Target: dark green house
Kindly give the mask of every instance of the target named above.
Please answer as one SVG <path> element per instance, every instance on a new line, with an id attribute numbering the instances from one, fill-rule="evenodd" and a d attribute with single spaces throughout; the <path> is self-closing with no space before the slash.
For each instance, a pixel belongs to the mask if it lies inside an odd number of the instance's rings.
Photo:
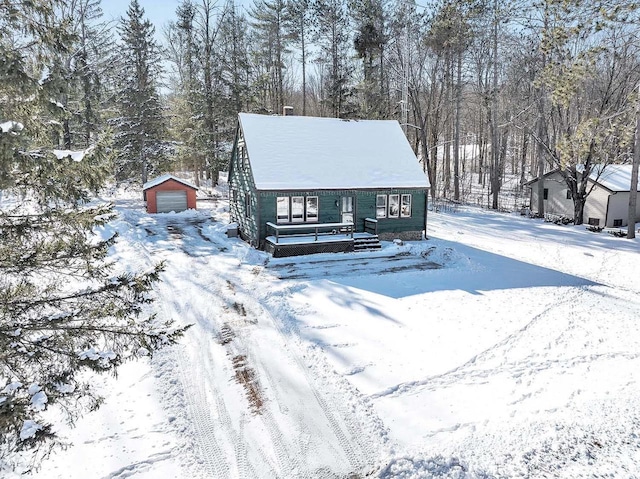
<path id="1" fill-rule="evenodd" d="M 426 212 L 429 183 L 397 121 L 357 120 L 293 116 L 274 116 L 240 113 L 229 173 L 231 221 L 237 223 L 240 236 L 246 241 L 277 256 L 286 256 L 319 252 L 336 252 L 379 247 L 379 241 L 396 239 L 417 240 L 422 238 L 426 229 Z"/>

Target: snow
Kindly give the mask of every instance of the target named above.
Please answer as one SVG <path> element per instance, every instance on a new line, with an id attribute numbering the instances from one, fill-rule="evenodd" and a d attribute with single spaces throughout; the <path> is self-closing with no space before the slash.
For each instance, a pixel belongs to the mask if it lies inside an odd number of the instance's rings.
<path id="1" fill-rule="evenodd" d="M 146 182 L 143 186 L 143 190 L 146 190 L 163 183 L 169 180 L 174 180 L 189 187 L 195 189 L 199 189 L 193 185 L 182 179 L 170 174 L 165 174 Z"/>
<path id="2" fill-rule="evenodd" d="M 0 131 L 2 131 L 2 133 L 7 133 L 11 132 L 12 134 L 16 134 L 16 131 L 20 131 L 25 127 L 22 123 L 14 121 L 8 121 L 0 123 Z"/>
<path id="3" fill-rule="evenodd" d="M 74 151 L 72 150 L 64 150 L 54 149 L 53 153 L 57 158 L 57 159 L 61 160 L 69 156 L 73 161 L 78 162 L 82 161 L 87 154 L 91 152 L 93 148 L 89 146 L 89 148 L 82 150 L 78 150 Z"/>
<path id="4" fill-rule="evenodd" d="M 240 113 L 239 117 L 256 186 L 259 190 L 304 189 L 404 188 L 428 188 L 429 183 L 397 121 L 383 120 L 348 120 L 295 116 L 272 116 Z"/>
<path id="5" fill-rule="evenodd" d="M 34 410 L 39 411 L 43 411 L 46 407 L 48 401 L 48 397 L 44 391 L 39 391 L 33 395 L 30 402 Z"/>
<path id="6" fill-rule="evenodd" d="M 228 208 L 225 201 L 211 202 L 195 211 L 168 215 L 146 215 L 136 193 L 115 197 L 119 219 L 104 227 L 120 233 L 110 257 L 135 271 L 164 260 L 166 266 L 151 313 L 192 326 L 177 346 L 154 354 L 150 362 L 126 363 L 117 379 L 95 379 L 106 399 L 102 408 L 79 421 L 75 429 L 59 428 L 73 445 L 46 460 L 36 478 L 103 478 L 210 477 L 241 478 L 303 477 L 442 478 L 636 477 L 640 475 L 640 404 L 636 396 L 640 385 L 640 242 L 591 232 L 580 226 L 562 226 L 512 215 L 461 207 L 455 214 L 429 212 L 428 242 L 384 242 L 380 251 L 273 259 L 236 238 L 227 238 Z"/>
<path id="7" fill-rule="evenodd" d="M 23 440 L 29 439 L 35 436 L 37 432 L 42 429 L 41 425 L 32 420 L 25 420 L 20 433 L 20 439 Z"/>
<path id="8" fill-rule="evenodd" d="M 590 175 L 590 179 L 601 184 L 606 188 L 614 192 L 619 192 L 630 191 L 632 165 L 619 165 L 609 164 L 607 165 L 596 165 Z M 638 191 L 640 191 L 640 178 L 638 184 Z"/>

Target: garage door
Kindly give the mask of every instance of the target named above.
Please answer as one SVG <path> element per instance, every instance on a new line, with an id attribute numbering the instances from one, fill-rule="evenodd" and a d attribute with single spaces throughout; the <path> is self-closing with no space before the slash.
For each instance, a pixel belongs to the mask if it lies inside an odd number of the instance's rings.
<path id="1" fill-rule="evenodd" d="M 187 192 L 183 190 L 177 191 L 157 191 L 156 195 L 157 211 L 159 213 L 171 212 L 172 211 L 179 212 L 187 209 Z"/>

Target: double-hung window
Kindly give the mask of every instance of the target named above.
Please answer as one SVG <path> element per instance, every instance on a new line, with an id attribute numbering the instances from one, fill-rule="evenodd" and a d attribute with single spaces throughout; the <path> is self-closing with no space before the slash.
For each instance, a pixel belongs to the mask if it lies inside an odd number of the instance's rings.
<path id="1" fill-rule="evenodd" d="M 311 196 L 306 198 L 306 222 L 318 222 L 318 196 Z"/>
<path id="2" fill-rule="evenodd" d="M 304 207 L 305 203 L 304 201 L 304 197 L 291 197 L 291 222 L 304 222 Z"/>
<path id="3" fill-rule="evenodd" d="M 402 194 L 401 197 L 401 205 L 400 216 L 403 217 L 411 217 L 411 204 L 412 196 L 409 194 Z"/>
<path id="4" fill-rule="evenodd" d="M 284 223 L 289 222 L 289 197 L 277 197 L 277 223 Z"/>
<path id="5" fill-rule="evenodd" d="M 376 202 L 376 218 L 386 218 L 387 216 L 387 195 L 377 195 Z"/>
<path id="6" fill-rule="evenodd" d="M 393 195 L 389 195 L 389 205 L 388 214 L 389 218 L 395 218 L 399 217 L 400 210 L 399 199 L 399 195 L 397 194 L 391 194 Z"/>

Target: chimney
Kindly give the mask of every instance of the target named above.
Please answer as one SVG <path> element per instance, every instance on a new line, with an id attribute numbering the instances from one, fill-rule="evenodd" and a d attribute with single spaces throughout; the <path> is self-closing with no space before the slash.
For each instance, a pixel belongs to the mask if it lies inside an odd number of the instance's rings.
<path id="1" fill-rule="evenodd" d="M 294 108 L 291 106 L 284 106 L 283 109 L 283 116 L 293 116 L 294 114 Z"/>

